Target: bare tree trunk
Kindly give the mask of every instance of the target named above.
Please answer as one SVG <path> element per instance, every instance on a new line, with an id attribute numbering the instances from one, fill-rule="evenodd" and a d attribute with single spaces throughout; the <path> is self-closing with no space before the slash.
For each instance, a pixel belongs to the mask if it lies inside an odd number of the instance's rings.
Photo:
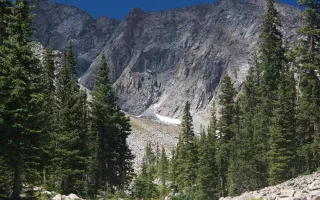
<path id="1" fill-rule="evenodd" d="M 22 188 L 21 185 L 21 168 L 20 166 L 16 166 L 15 168 L 14 175 L 14 182 L 13 191 L 11 199 L 14 200 L 20 200 L 21 198 L 20 196 Z"/>

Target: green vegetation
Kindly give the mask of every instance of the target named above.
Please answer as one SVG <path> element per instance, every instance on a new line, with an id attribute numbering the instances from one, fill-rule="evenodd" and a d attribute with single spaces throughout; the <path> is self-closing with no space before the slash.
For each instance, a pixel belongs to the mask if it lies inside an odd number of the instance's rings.
<path id="1" fill-rule="evenodd" d="M 261 27 L 259 48 L 253 52 L 249 60 L 251 66 L 240 94 L 236 95 L 231 78 L 226 75 L 220 84 L 219 107 L 219 121 L 215 117 L 215 111 L 212 112 L 212 119 L 207 131 L 203 130 L 199 139 L 194 136 L 192 128 L 192 118 L 189 112 L 190 107 L 189 103 L 186 104 L 181 125 L 181 132 L 177 148 L 172 150 L 172 156 L 169 162 L 169 180 L 171 184 L 166 188 L 171 190 L 171 199 L 195 199 L 199 200 L 216 199 L 228 195 L 234 196 L 249 190 L 256 190 L 270 185 L 274 185 L 285 181 L 300 174 L 309 174 L 319 169 L 320 161 L 320 135 L 319 131 L 320 111 L 320 81 L 319 77 L 320 65 L 320 2 L 315 0 L 298 0 L 299 5 L 304 8 L 301 14 L 301 27 L 298 31 L 299 37 L 296 47 L 291 48 L 285 47 L 281 32 L 281 20 L 279 14 L 274 5 L 275 0 L 266 0 L 266 11 L 263 17 Z"/>
<path id="2" fill-rule="evenodd" d="M 92 109 L 89 110 L 86 93 L 81 91 L 77 83 L 75 71 L 76 64 L 71 42 L 67 46 L 64 52 L 62 65 L 56 78 L 54 70 L 53 51 L 47 48 L 41 64 L 35 57 L 32 51 L 33 44 L 30 40 L 33 31 L 30 27 L 32 19 L 30 1 L 26 0 L 5 1 L 1 0 L 0 5 L 0 37 L 0 132 L 1 136 L 0 145 L 0 198 L 16 200 L 21 199 L 21 193 L 28 187 L 35 185 L 67 195 L 73 193 L 87 198 L 96 197 L 99 191 L 109 191 L 110 195 L 121 195 L 132 180 L 132 161 L 133 157 L 127 144 L 126 139 L 131 131 L 129 122 L 118 106 L 110 84 L 108 80 L 108 72 L 103 58 L 96 82 L 96 87 L 93 93 Z M 44 199 L 45 197 L 38 192 L 23 192 L 23 198 L 30 199 Z M 95 183 L 93 188 L 91 183 Z"/>
<path id="3" fill-rule="evenodd" d="M 250 57 L 250 69 L 240 94 L 236 94 L 231 78 L 226 74 L 221 82 L 218 105 L 220 117 L 218 121 L 214 104 L 208 129 L 202 129 L 201 136 L 196 138 L 193 128 L 193 121 L 190 111 L 190 102 L 185 103 L 178 145 L 169 156 L 163 147 L 157 145 L 154 152 L 151 143 L 147 144 L 140 172 L 133 180 L 132 155 L 126 140 L 131 131 L 129 120 L 117 105 L 117 99 L 108 77 L 109 73 L 103 52 L 92 93 L 92 101 L 88 102 L 86 93 L 80 90 L 75 73 L 76 63 L 71 41 L 67 44 L 63 56 L 63 62 L 58 74 L 55 75 L 52 49 L 46 49 L 42 62 L 35 58 L 31 49 L 34 44 L 29 40 L 33 32 L 30 26 L 32 20 L 30 0 L 0 1 L 0 136 L 0 199 L 20 200 L 22 191 L 24 199 L 43 199 L 50 198 L 38 191 L 25 190 L 35 185 L 64 194 L 75 193 L 87 199 L 107 198 L 112 199 L 164 199 L 169 196 L 173 199 L 215 200 L 227 195 L 237 195 L 249 190 L 254 190 L 279 183 L 301 174 L 307 174 L 320 169 L 320 135 L 319 131 L 320 119 L 320 2 L 316 0 L 298 0 L 299 5 L 303 8 L 297 46 L 291 48 L 285 47 L 281 32 L 281 20 L 274 4 L 276 0 L 266 0 L 266 10 L 262 21 L 259 47 Z M 132 194 L 125 193 L 132 188 Z"/>

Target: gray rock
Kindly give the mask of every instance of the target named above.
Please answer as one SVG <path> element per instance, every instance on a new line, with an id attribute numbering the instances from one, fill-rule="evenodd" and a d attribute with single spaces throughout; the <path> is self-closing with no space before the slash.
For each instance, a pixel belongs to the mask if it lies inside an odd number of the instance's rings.
<path id="1" fill-rule="evenodd" d="M 289 189 L 284 189 L 286 190 L 282 190 L 282 192 L 281 192 L 283 196 L 290 197 L 294 197 L 294 194 L 297 192 L 295 190 Z"/>
<path id="2" fill-rule="evenodd" d="M 122 109 L 136 115 L 154 113 L 173 118 L 179 118 L 182 113 L 183 104 L 189 99 L 191 106 L 191 111 L 195 119 L 195 123 L 203 123 L 210 110 L 211 102 L 215 100 L 219 90 L 219 84 L 224 74 L 228 74 L 233 78 L 236 89 L 240 89 L 249 66 L 248 61 L 249 54 L 257 48 L 261 17 L 264 12 L 264 0 L 249 0 L 245 2 L 238 0 L 218 0 L 211 5 L 207 4 L 197 5 L 160 12 L 144 12 L 140 9 L 133 9 L 122 22 L 104 17 L 95 20 L 86 13 L 74 7 L 62 5 L 45 0 L 34 0 L 37 7 L 34 12 L 38 15 L 33 22 L 36 32 L 35 36 L 44 46 L 48 46 L 61 51 L 71 39 L 73 43 L 78 65 L 78 72 L 81 77 L 80 84 L 92 90 L 93 82 L 99 61 L 98 55 L 103 49 L 110 72 L 110 78 L 113 82 Z M 299 12 L 296 8 L 282 4 L 277 4 L 277 8 L 280 12 L 283 20 L 283 31 L 286 40 L 291 41 L 295 40 L 299 17 Z"/>
<path id="3" fill-rule="evenodd" d="M 320 200 L 320 194 L 319 196 L 313 197 L 312 200 Z"/>
<path id="4" fill-rule="evenodd" d="M 245 193 L 238 197 L 229 198 L 228 200 L 236 200 L 240 199 L 241 200 L 256 199 L 261 197 L 266 200 L 270 199 L 281 200 L 320 200 L 320 189 L 313 190 L 314 186 L 315 186 L 319 183 L 320 179 L 319 173 L 317 172 L 312 174 L 298 177 L 278 185 L 264 188 L 262 190 Z M 227 200 L 223 198 L 219 200 Z"/>
<path id="5" fill-rule="evenodd" d="M 320 196 L 320 190 L 316 191 L 312 191 L 310 194 L 310 197 L 313 198 L 319 196 Z"/>
<path id="6" fill-rule="evenodd" d="M 294 194 L 294 197 L 298 198 L 302 197 L 302 192 L 300 190 L 296 190 Z"/>
<path id="7" fill-rule="evenodd" d="M 71 6 L 63 5 L 46 0 L 35 0 L 31 1 L 35 4 L 35 9 L 32 11 L 37 15 L 33 21 L 33 27 L 35 27 L 36 31 L 34 38 L 39 40 L 44 47 L 50 47 L 56 50 L 61 51 L 65 48 L 69 41 L 72 41 L 77 61 L 77 71 L 80 76 L 86 71 L 94 59 L 97 57 L 101 50 L 105 45 L 120 22 L 116 20 L 105 17 L 101 17 L 97 20 L 93 18 L 85 12 L 75 7 Z"/>
<path id="8" fill-rule="evenodd" d="M 318 181 L 313 182 L 309 187 L 310 190 L 319 190 L 320 188 L 320 180 L 316 180 Z"/>

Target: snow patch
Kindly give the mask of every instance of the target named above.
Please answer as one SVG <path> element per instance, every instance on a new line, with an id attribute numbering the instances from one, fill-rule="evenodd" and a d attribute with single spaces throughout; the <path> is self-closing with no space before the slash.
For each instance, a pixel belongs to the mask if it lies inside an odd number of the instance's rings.
<path id="1" fill-rule="evenodd" d="M 160 115 L 156 113 L 156 108 L 160 107 L 158 106 L 160 105 L 156 104 L 154 106 L 154 113 L 159 120 L 166 123 L 173 124 L 181 124 L 181 121 L 178 119 L 171 118 Z"/>
<path id="2" fill-rule="evenodd" d="M 179 119 L 175 119 L 163 116 L 160 115 L 155 113 L 156 117 L 161 121 L 166 123 L 175 124 L 181 124 L 181 121 Z"/>

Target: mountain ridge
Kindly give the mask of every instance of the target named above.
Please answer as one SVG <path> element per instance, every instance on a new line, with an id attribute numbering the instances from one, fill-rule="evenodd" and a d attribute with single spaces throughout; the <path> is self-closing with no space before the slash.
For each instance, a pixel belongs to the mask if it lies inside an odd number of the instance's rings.
<path id="1" fill-rule="evenodd" d="M 239 90 L 244 80 L 248 67 L 248 58 L 251 52 L 257 48 L 260 23 L 264 8 L 264 0 L 243 2 L 236 0 L 220 0 L 210 4 L 201 4 L 159 12 L 145 12 L 138 8 L 132 9 L 122 22 L 110 20 L 102 24 L 103 30 L 99 31 L 89 27 L 83 30 L 79 27 L 86 27 L 86 15 L 82 16 L 81 22 L 78 28 L 79 34 L 72 35 L 68 29 L 60 31 L 65 41 L 69 38 L 73 41 L 78 63 L 78 73 L 81 78 L 79 83 L 88 89 L 93 89 L 93 80 L 99 61 L 99 55 L 103 50 L 110 71 L 110 75 L 122 109 L 133 115 L 141 115 L 147 118 L 156 118 L 154 113 L 173 118 L 179 118 L 185 101 L 190 101 L 192 113 L 195 117 L 198 124 L 204 122 L 212 102 L 216 100 L 219 89 L 219 84 L 223 75 L 228 74 L 234 79 L 235 87 Z M 299 9 L 283 4 L 277 4 L 277 8 L 280 12 L 283 19 L 283 32 L 286 40 L 293 41 L 296 37 L 295 31 L 298 27 L 299 15 Z M 51 40 L 55 37 L 56 30 L 63 24 L 67 27 L 74 26 L 72 19 L 68 21 L 68 17 L 73 18 L 62 9 L 52 11 L 46 14 L 51 20 L 55 20 L 55 25 L 51 29 L 54 36 L 43 36 L 38 27 L 36 36 L 40 41 Z M 38 16 L 35 20 L 37 26 L 42 24 L 44 5 L 35 11 Z M 58 45 L 53 41 L 43 44 L 61 51 L 64 42 Z M 55 19 L 56 14 L 67 18 L 59 22 Z M 88 44 L 85 48 L 78 44 Z M 45 4 L 45 0 L 36 0 Z M 87 24 L 97 23 L 95 20 Z"/>

